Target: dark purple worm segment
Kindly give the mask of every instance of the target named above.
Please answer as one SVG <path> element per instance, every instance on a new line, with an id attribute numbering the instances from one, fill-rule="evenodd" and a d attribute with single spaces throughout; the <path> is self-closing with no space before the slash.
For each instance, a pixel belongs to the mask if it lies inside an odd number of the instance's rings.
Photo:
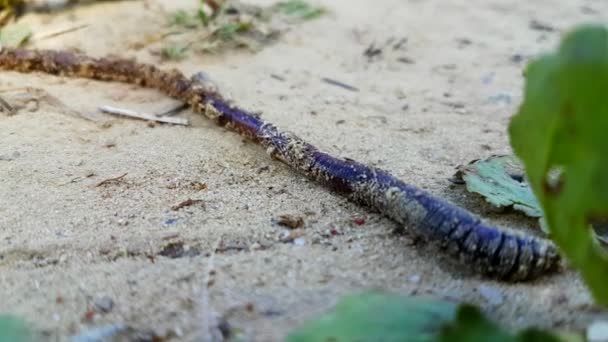
<path id="1" fill-rule="evenodd" d="M 358 203 L 371 207 L 407 228 L 412 228 L 417 235 L 437 244 L 482 274 L 499 279 L 515 281 L 528 280 L 558 270 L 561 266 L 561 259 L 554 244 L 548 240 L 486 225 L 469 212 L 403 182 L 386 172 L 354 161 L 337 158 L 322 152 L 290 132 L 281 132 L 274 126 L 222 99 L 220 95 L 198 83 L 190 80 L 177 71 L 164 72 L 151 65 L 143 64 L 130 60 L 111 58 L 94 58 L 69 52 L 5 49 L 0 52 L 0 69 L 28 72 L 39 71 L 52 74 L 131 83 L 157 89 L 173 97 L 188 103 L 198 112 L 215 121 L 218 125 L 226 127 L 259 143 L 266 148 L 269 154 L 314 180 Z"/>

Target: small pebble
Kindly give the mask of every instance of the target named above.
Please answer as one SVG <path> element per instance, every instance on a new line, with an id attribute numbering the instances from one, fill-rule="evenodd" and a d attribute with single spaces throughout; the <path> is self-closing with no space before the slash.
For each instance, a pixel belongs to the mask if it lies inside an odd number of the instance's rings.
<path id="1" fill-rule="evenodd" d="M 104 313 L 108 313 L 113 309 L 114 305 L 114 303 L 112 299 L 108 296 L 103 296 L 103 297 L 96 299 L 94 303 L 95 309 L 99 312 Z"/>
<path id="2" fill-rule="evenodd" d="M 510 105 L 512 101 L 512 98 L 510 94 L 501 92 L 490 96 L 488 98 L 488 102 L 494 104 L 501 104 Z"/>
<path id="3" fill-rule="evenodd" d="M 411 58 L 406 56 L 402 56 L 402 57 L 397 58 L 397 61 L 405 64 L 415 64 L 415 60 Z"/>
<path id="4" fill-rule="evenodd" d="M 490 304 L 496 306 L 501 305 L 504 301 L 504 299 L 502 291 L 498 288 L 486 285 L 480 285 L 477 289 L 481 296 Z"/>
<path id="5" fill-rule="evenodd" d="M 416 284 L 420 283 L 421 277 L 420 275 L 412 275 L 408 277 L 408 282 L 415 284 Z"/>
<path id="6" fill-rule="evenodd" d="M 520 54 L 515 54 L 510 57 L 510 61 L 514 63 L 520 63 L 524 61 L 524 56 Z"/>
<path id="7" fill-rule="evenodd" d="M 547 32 L 551 32 L 556 31 L 556 28 L 547 23 L 539 21 L 539 20 L 534 19 L 530 21 L 529 26 L 531 29 L 539 31 Z"/>
<path id="8" fill-rule="evenodd" d="M 305 245 L 306 241 L 305 238 L 301 237 L 299 238 L 297 238 L 293 240 L 293 244 L 297 246 L 301 246 Z"/>
<path id="9" fill-rule="evenodd" d="M 361 217 L 360 217 L 353 219 L 354 224 L 355 224 L 359 226 L 365 224 L 365 219 Z"/>
<path id="10" fill-rule="evenodd" d="M 167 219 L 164 223 L 166 225 L 170 225 L 174 224 L 179 220 L 176 218 L 169 218 L 171 219 Z"/>
<path id="11" fill-rule="evenodd" d="M 586 332 L 586 337 L 587 341 L 592 342 L 604 342 L 608 341 L 608 321 L 596 321 L 589 325 Z"/>

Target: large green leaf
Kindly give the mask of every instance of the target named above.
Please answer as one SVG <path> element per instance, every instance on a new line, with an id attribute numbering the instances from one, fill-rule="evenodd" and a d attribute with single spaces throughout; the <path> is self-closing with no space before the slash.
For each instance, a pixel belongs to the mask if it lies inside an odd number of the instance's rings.
<path id="1" fill-rule="evenodd" d="M 608 29 L 600 26 L 584 26 L 570 33 L 564 38 L 558 51 L 532 62 L 526 71 L 526 84 L 524 101 L 509 127 L 512 145 L 516 153 L 524 163 L 530 184 L 543 208 L 552 237 L 569 259 L 572 265 L 579 269 L 597 301 L 602 304 L 608 304 L 608 258 L 594 240 L 590 226 L 592 222 L 605 221 L 608 217 L 608 141 L 607 137 L 608 123 Z"/>
<path id="2" fill-rule="evenodd" d="M 327 314 L 292 333 L 287 338 L 287 342 L 320 342 L 333 341 L 337 342 L 358 341 L 362 342 L 371 341 L 395 342 L 408 341 L 434 341 L 441 326 L 454 318 L 455 310 L 455 305 L 451 303 L 427 298 L 397 296 L 375 292 L 370 292 L 344 298 L 336 307 L 333 312 Z"/>
<path id="3" fill-rule="evenodd" d="M 583 342 L 583 337 L 576 335 L 571 335 L 558 336 L 536 329 L 532 328 L 524 330 L 515 335 L 510 334 L 488 319 L 475 307 L 468 305 L 459 306 L 455 321 L 445 325 L 442 329 L 438 339 L 439 342 L 467 341 L 468 342 L 484 342 L 488 341 L 497 342 L 563 342 L 567 341 L 572 342 Z"/>
<path id="4" fill-rule="evenodd" d="M 435 299 L 416 297 L 407 297 L 376 292 L 369 292 L 343 298 L 333 311 L 309 323 L 287 336 L 287 342 L 376 342 L 429 341 L 447 342 L 456 341 L 479 342 L 491 341 L 504 342 L 583 342 L 581 335 L 571 334 L 555 335 L 535 329 L 527 329 L 513 335 L 485 317 L 476 307 L 465 304 L 458 306 L 452 303 Z"/>
<path id="5" fill-rule="evenodd" d="M 7 315 L 0 315 L 0 342 L 28 342 L 33 340 L 31 333 L 23 321 L 13 316 Z"/>
<path id="6" fill-rule="evenodd" d="M 520 161 L 515 157 L 511 155 L 505 155 L 503 156 L 493 156 L 489 158 L 481 160 L 476 160 L 468 164 L 458 168 L 458 172 L 455 176 L 465 182 L 468 191 L 480 194 L 490 203 L 497 207 L 512 207 L 516 210 L 522 211 L 527 215 L 533 217 L 542 217 L 542 210 L 532 191 L 523 177 L 524 171 Z"/>

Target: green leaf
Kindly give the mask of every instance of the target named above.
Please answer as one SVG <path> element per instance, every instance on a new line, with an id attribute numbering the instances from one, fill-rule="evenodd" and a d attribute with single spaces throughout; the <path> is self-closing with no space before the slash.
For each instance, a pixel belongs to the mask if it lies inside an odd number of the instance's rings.
<path id="1" fill-rule="evenodd" d="M 186 11 L 182 9 L 180 9 L 170 13 L 170 14 L 168 18 L 169 24 L 173 26 L 192 27 L 193 25 L 193 17 Z"/>
<path id="2" fill-rule="evenodd" d="M 542 210 L 532 191 L 523 177 L 524 171 L 520 161 L 514 156 L 507 155 L 505 156 L 493 156 L 484 160 L 476 160 L 465 166 L 460 166 L 456 177 L 460 178 L 465 182 L 468 191 L 480 194 L 490 203 L 497 207 L 512 207 L 516 210 L 522 211 L 527 215 L 533 217 L 542 217 Z"/>
<path id="3" fill-rule="evenodd" d="M 369 341 L 397 342 L 406 341 L 434 341 L 441 326 L 455 317 L 455 305 L 451 303 L 427 298 L 397 296 L 374 292 L 363 293 L 363 294 L 346 297 L 340 301 L 333 311 L 310 323 L 290 334 L 287 339 L 288 342 L 358 341 L 362 342 Z"/>
<path id="4" fill-rule="evenodd" d="M 527 329 L 522 331 L 516 335 L 512 335 L 501 328 L 493 322 L 489 320 L 475 307 L 468 305 L 463 305 L 458 308 L 455 321 L 444 326 L 441 330 L 438 340 L 440 342 L 465 341 L 470 342 L 484 342 L 488 341 L 499 342 L 558 342 L 566 340 L 546 332 L 541 331 L 537 329 Z M 576 341 L 573 337 L 569 335 L 569 341 Z"/>
<path id="5" fill-rule="evenodd" d="M 215 34 L 220 40 L 227 41 L 233 39 L 235 34 L 248 31 L 251 27 L 251 24 L 244 22 L 234 22 L 232 23 L 228 23 L 219 27 L 215 32 Z"/>
<path id="6" fill-rule="evenodd" d="M 302 0 L 287 0 L 289 1 L 280 2 L 275 5 L 275 9 L 284 14 L 290 16 L 295 17 L 301 19 L 312 19 L 316 18 L 320 16 L 325 12 L 323 8 L 313 6 Z"/>
<path id="7" fill-rule="evenodd" d="M 0 46 L 11 47 L 17 47 L 21 46 L 26 43 L 29 38 L 31 37 L 32 33 L 31 29 L 27 26 L 19 24 L 4 27 L 0 32 Z"/>
<path id="8" fill-rule="evenodd" d="M 0 342 L 28 342 L 33 340 L 31 332 L 23 321 L 13 316 L 9 315 L 0 315 Z"/>
<path id="9" fill-rule="evenodd" d="M 526 83 L 524 101 L 517 114 L 510 123 L 509 131 L 513 148 L 524 164 L 530 184 L 543 209 L 552 237 L 569 259 L 570 264 L 581 271 L 582 275 L 597 301 L 604 305 L 608 305 L 608 258 L 595 241 L 589 225 L 594 222 L 608 219 L 608 140 L 606 134 L 608 123 L 608 30 L 601 26 L 585 26 L 575 30 L 564 37 L 557 52 L 543 57 L 531 63 L 526 70 Z"/>
<path id="10" fill-rule="evenodd" d="M 203 26 L 207 26 L 210 23 L 211 19 L 209 15 L 207 14 L 203 8 L 199 8 L 197 12 L 197 15 L 200 21 L 203 25 Z"/>
<path id="11" fill-rule="evenodd" d="M 182 60 L 186 55 L 186 51 L 187 53 L 188 46 L 180 45 L 171 45 L 169 46 L 163 47 L 161 50 L 161 56 L 169 60 Z"/>

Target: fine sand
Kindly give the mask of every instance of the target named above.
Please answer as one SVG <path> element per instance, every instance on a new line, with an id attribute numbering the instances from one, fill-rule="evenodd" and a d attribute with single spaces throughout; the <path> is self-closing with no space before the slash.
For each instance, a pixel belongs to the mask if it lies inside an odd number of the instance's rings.
<path id="1" fill-rule="evenodd" d="M 225 322 L 250 341 L 277 341 L 304 322 L 331 308 L 342 295 L 377 287 L 400 294 L 426 295 L 473 303 L 506 326 L 517 328 L 530 325 L 581 330 L 606 314 L 596 308 L 578 275 L 569 271 L 528 283 L 509 284 L 481 278 L 397 229 L 398 225 L 310 182 L 266 155 L 265 150 L 187 110 L 179 115 L 192 121 L 189 127 L 171 126 L 97 114 L 97 107 L 104 104 L 156 113 L 177 104 L 159 93 L 129 85 L 8 72 L 0 72 L 0 96 L 16 104 L 24 95 L 23 86 L 44 89 L 49 95 L 9 116 L 0 113 L 0 311 L 22 316 L 37 331 L 58 340 L 104 325 L 120 323 L 161 336 L 178 336 L 178 340 L 206 340 L 217 331 L 218 322 Z M 22 20 L 41 34 L 85 23 L 88 28 L 31 43 L 36 48 L 75 49 L 97 56 L 113 54 L 178 69 L 189 75 L 204 70 L 228 97 L 328 152 L 386 169 L 405 181 L 462 206 L 496 224 L 538 233 L 535 222 L 516 213 L 502 214 L 448 181 L 458 164 L 510 151 L 506 127 L 521 100 L 522 71 L 528 58 L 554 48 L 562 32 L 580 22 L 608 20 L 608 2 L 597 0 L 488 1 L 484 0 L 337 0 L 318 2 L 329 10 L 323 17 L 291 27 L 278 41 L 256 53 L 235 50 L 217 55 L 190 54 L 181 62 L 162 62 L 154 53 L 163 43 L 146 44 L 146 37 L 158 33 L 166 18 L 160 10 L 196 7 L 197 1 L 152 0 L 102 3 L 53 14 L 27 14 Z M 303 217 L 304 225 L 293 233 L 276 223 L 280 215 Z M 321 81 L 325 76 L 359 88 L 358 93 Z M 372 43 L 383 51 L 372 58 L 363 54 Z M 188 199 L 202 200 L 177 210 L 171 208 Z M 214 283 L 207 289 L 211 267 L 215 270 Z M 123 175 L 119 180 L 96 186 L 103 180 Z"/>

